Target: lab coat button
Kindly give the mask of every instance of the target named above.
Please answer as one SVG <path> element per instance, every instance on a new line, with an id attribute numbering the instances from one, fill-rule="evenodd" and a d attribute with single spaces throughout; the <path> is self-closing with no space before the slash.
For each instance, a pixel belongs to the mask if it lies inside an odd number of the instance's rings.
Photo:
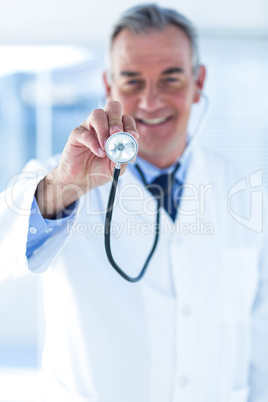
<path id="1" fill-rule="evenodd" d="M 29 229 L 30 233 L 32 234 L 36 234 L 37 233 L 37 229 L 35 227 L 31 226 Z"/>
<path id="2" fill-rule="evenodd" d="M 188 377 L 184 376 L 180 376 L 178 379 L 178 383 L 180 387 L 185 387 L 188 383 L 189 379 L 188 381 Z"/>
<path id="3" fill-rule="evenodd" d="M 192 310 L 191 306 L 187 304 L 186 304 L 182 306 L 181 311 L 183 315 L 187 316 L 191 314 Z"/>

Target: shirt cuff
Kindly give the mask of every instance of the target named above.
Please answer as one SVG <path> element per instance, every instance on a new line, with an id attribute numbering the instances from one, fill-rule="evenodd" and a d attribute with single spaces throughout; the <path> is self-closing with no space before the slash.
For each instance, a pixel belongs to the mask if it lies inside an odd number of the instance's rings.
<path id="1" fill-rule="evenodd" d="M 76 201 L 66 208 L 64 213 L 61 214 L 61 218 L 57 217 L 57 219 L 44 219 L 40 211 L 35 196 L 31 208 L 31 214 L 29 220 L 29 226 L 26 250 L 26 255 L 27 257 L 31 256 L 33 252 L 41 245 L 55 232 L 64 225 L 69 219 L 73 218 L 76 212 L 78 204 L 78 201 Z"/>

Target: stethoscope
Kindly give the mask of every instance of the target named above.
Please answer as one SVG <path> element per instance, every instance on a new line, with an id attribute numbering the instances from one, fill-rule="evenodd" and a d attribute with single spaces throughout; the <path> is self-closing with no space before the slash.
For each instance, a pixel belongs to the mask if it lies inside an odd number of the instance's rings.
<path id="1" fill-rule="evenodd" d="M 138 150 L 138 145 L 136 139 L 131 135 L 125 132 L 119 132 L 110 136 L 107 141 L 105 147 L 106 153 L 110 160 L 116 163 L 114 170 L 111 188 L 108 201 L 105 222 L 105 248 L 108 260 L 112 266 L 118 273 L 122 277 L 126 280 L 133 283 L 142 279 L 148 267 L 150 261 L 156 249 L 159 238 L 160 226 L 160 208 L 161 202 L 159 198 L 157 200 L 156 227 L 154 243 L 142 269 L 137 277 L 132 277 L 126 274 L 116 263 L 112 255 L 110 240 L 111 226 L 114 202 L 116 193 L 117 186 L 121 168 L 121 164 L 125 164 L 130 162 L 137 156 Z M 200 134 L 206 122 L 208 116 L 209 106 L 208 98 L 202 91 L 198 91 L 204 100 L 204 108 L 201 116 L 195 131 L 189 140 L 183 153 L 177 162 L 171 176 L 171 184 L 177 170 L 182 164 L 183 164 Z M 148 185 L 142 172 L 138 165 L 136 164 L 137 169 L 145 186 Z"/>

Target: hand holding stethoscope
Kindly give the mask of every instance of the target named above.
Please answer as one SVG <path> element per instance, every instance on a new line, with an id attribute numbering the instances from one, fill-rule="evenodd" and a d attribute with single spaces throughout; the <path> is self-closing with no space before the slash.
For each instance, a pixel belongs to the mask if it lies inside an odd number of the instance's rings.
<path id="1" fill-rule="evenodd" d="M 71 204 L 86 193 L 94 188 L 110 182 L 116 164 L 106 155 L 105 144 L 111 135 L 119 131 L 124 131 L 129 133 L 137 139 L 138 137 L 135 121 L 130 115 L 122 115 L 122 106 L 119 102 L 113 101 L 109 101 L 103 109 L 97 109 L 93 111 L 83 123 L 72 131 L 63 150 L 58 166 L 39 183 L 36 194 L 37 200 L 40 210 L 44 218 L 52 218 L 56 216 Z M 121 174 L 126 168 L 126 164 L 121 164 Z"/>

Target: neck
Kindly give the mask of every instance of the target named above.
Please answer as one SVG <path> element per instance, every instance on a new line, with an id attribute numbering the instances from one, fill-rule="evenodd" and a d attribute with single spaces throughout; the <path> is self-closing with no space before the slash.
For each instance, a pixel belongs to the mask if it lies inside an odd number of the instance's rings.
<path id="1" fill-rule="evenodd" d="M 164 169 L 169 167 L 173 165 L 183 153 L 185 151 L 186 145 L 187 145 L 185 140 L 184 144 L 180 144 L 180 146 L 176 148 L 178 149 L 173 149 L 168 152 L 162 153 L 161 152 L 152 154 L 153 153 L 147 153 L 142 150 L 139 150 L 138 155 L 143 159 L 155 166 L 161 169 Z"/>

